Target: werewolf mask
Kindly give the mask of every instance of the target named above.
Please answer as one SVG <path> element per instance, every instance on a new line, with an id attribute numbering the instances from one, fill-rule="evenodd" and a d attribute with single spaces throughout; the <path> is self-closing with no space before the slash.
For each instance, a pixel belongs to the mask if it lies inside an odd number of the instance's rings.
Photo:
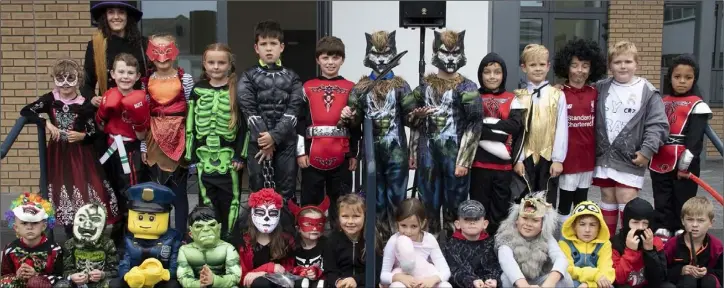
<path id="1" fill-rule="evenodd" d="M 464 51 L 464 41 L 465 31 L 459 32 L 459 33 L 449 30 L 441 33 L 434 30 L 433 55 L 432 64 L 440 70 L 450 73 L 454 73 L 466 64 L 466 59 Z"/>
<path id="2" fill-rule="evenodd" d="M 366 47 L 366 54 L 364 60 L 364 66 L 370 68 L 378 74 L 384 71 L 390 63 L 393 57 L 397 55 L 395 36 L 396 30 L 389 33 L 385 31 L 379 31 L 372 34 L 366 33 L 365 34 L 367 46 Z"/>

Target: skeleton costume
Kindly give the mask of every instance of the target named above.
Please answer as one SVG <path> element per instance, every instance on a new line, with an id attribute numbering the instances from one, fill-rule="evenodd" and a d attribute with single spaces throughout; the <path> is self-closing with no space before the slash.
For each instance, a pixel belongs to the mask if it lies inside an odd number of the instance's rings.
<path id="1" fill-rule="evenodd" d="M 352 174 L 349 170 L 349 160 L 357 157 L 358 145 L 361 133 L 360 126 L 338 128 L 336 125 L 340 120 L 342 108 L 346 107 L 349 94 L 354 84 L 340 76 L 330 79 L 321 76 L 316 79 L 309 80 L 304 85 L 305 106 L 302 110 L 303 114 L 297 127 L 298 138 L 297 147 L 297 157 L 307 155 L 309 159 L 309 167 L 302 169 L 302 188 L 301 205 L 319 205 L 326 194 L 334 204 L 340 196 L 352 192 Z M 335 204 L 331 208 L 330 215 L 337 215 Z M 330 221 L 336 224 L 336 217 L 331 217 Z"/>
<path id="2" fill-rule="evenodd" d="M 200 287 L 200 271 L 207 265 L 212 272 L 213 276 L 213 287 L 226 288 L 237 287 L 242 273 L 239 260 L 239 255 L 233 245 L 221 240 L 222 225 L 216 219 L 215 210 L 209 207 L 197 207 L 189 214 L 189 229 L 194 242 L 184 245 L 179 249 L 178 260 L 177 277 L 182 287 L 191 288 Z"/>
<path id="3" fill-rule="evenodd" d="M 193 164 L 188 180 L 188 191 L 197 191 L 204 206 L 213 206 L 220 218 L 221 231 L 222 239 L 228 239 L 228 234 L 234 226 L 239 214 L 240 173 L 234 169 L 233 162 L 244 163 L 246 155 L 246 144 L 248 140 L 244 121 L 239 121 L 232 126 L 229 123 L 233 113 L 228 84 L 220 87 L 211 86 L 208 80 L 203 80 L 194 87 L 189 100 L 188 113 L 186 120 L 186 150 L 185 159 Z"/>
<path id="4" fill-rule="evenodd" d="M 39 115 L 44 112 L 50 117 L 49 121 L 61 131 L 60 139 L 56 141 L 49 141 L 47 151 L 49 172 L 48 181 L 49 200 L 60 211 L 56 216 L 58 223 L 66 227 L 66 232 L 69 237 L 72 232 L 73 218 L 76 211 L 85 204 L 94 201 L 101 203 L 109 216 L 107 220 L 107 224 L 114 224 L 121 216 L 118 210 L 118 200 L 101 164 L 98 160 L 92 144 L 96 135 L 96 130 L 94 120 L 94 108 L 89 100 L 79 95 L 70 100 L 61 98 L 60 91 L 56 88 L 22 109 L 20 114 L 33 122 L 46 121 Z M 75 87 L 80 80 L 77 74 L 55 75 L 55 86 Z M 68 142 L 67 130 L 84 133 L 85 137 L 82 141 L 73 143 Z"/>
<path id="5" fill-rule="evenodd" d="M 75 215 L 73 229 L 73 237 L 66 241 L 63 247 L 63 251 L 64 257 L 63 261 L 64 271 L 63 275 L 65 279 L 55 285 L 56 288 L 79 287 L 71 281 L 71 275 L 78 273 L 85 273 L 86 275 L 93 270 L 99 270 L 104 272 L 100 281 L 86 283 L 87 287 L 92 288 L 96 287 L 101 288 L 106 288 L 110 287 L 110 279 L 117 277 L 119 260 L 116 248 L 113 242 L 107 235 L 103 235 L 103 231 L 105 227 L 106 212 L 100 204 L 92 203 L 83 206 L 79 208 Z"/>
<path id="6" fill-rule="evenodd" d="M 296 176 L 298 172 L 296 160 L 298 136 L 296 132 L 297 118 L 303 106 L 304 99 L 302 83 L 297 74 L 291 70 L 283 66 L 280 60 L 272 64 L 265 63 L 260 59 L 258 64 L 241 73 L 237 86 L 236 95 L 238 104 L 249 129 L 249 145 L 247 155 L 253 157 L 261 151 L 258 142 L 261 133 L 268 132 L 274 141 L 275 149 L 272 159 L 261 162 L 254 160 L 248 162 L 249 180 L 249 187 L 251 191 L 258 191 L 263 188 L 272 188 L 281 193 L 285 199 L 295 198 Z"/>
<path id="7" fill-rule="evenodd" d="M 498 251 L 498 259 L 503 272 L 501 279 L 500 287 L 512 287 L 517 280 L 524 279 L 531 285 L 541 285 L 546 279 L 550 273 L 560 273 L 561 277 L 555 287 L 574 287 L 567 269 L 569 264 L 566 257 L 562 252 L 553 235 L 557 225 L 558 214 L 545 200 L 545 192 L 538 192 L 524 196 L 520 203 L 512 205 L 509 216 L 503 221 L 495 238 L 495 244 Z M 518 226 L 524 224 L 517 224 L 519 217 L 542 218 L 542 230 L 538 235 L 532 238 L 527 238 L 521 235 Z"/>
<path id="8" fill-rule="evenodd" d="M 8 244 L 2 252 L 2 263 L 0 283 L 0 288 L 49 288 L 62 279 L 63 267 L 62 259 L 63 255 L 61 247 L 49 240 L 44 233 L 39 236 L 40 240 L 35 246 L 29 246 L 23 238 L 16 239 Z M 48 231 L 52 231 L 55 223 L 55 213 L 51 203 L 45 200 L 38 194 L 25 192 L 12 202 L 10 208 L 5 214 L 5 219 L 11 229 L 14 225 L 17 218 L 21 221 L 34 223 L 43 222 L 47 223 Z M 24 264 L 31 266 L 39 274 L 28 279 L 16 277 L 18 269 Z"/>
<path id="9" fill-rule="evenodd" d="M 470 176 L 455 177 L 456 166 L 470 168 L 473 162 L 482 123 L 482 104 L 477 85 L 457 72 L 466 62 L 464 41 L 465 31 L 459 32 L 447 31 L 442 33 L 435 31 L 432 63 L 440 70 L 455 76 L 451 79 L 444 79 L 435 74 L 431 74 L 425 77 L 421 87 L 416 88 L 412 95 L 417 106 L 431 108 L 432 112 L 424 118 L 419 119 L 415 116 L 410 117 L 415 130 L 419 133 L 419 139 L 412 139 L 410 158 L 416 158 L 417 168 L 417 179 L 420 195 L 426 208 L 430 220 L 429 231 L 434 234 L 441 230 L 439 216 L 441 207 L 444 207 L 443 220 L 449 227 L 445 227 L 449 236 L 455 230 L 452 226 L 459 203 L 466 200 L 469 192 Z"/>
<path id="10" fill-rule="evenodd" d="M 323 235 L 327 211 L 330 206 L 330 198 L 325 195 L 322 203 L 317 206 L 311 205 L 300 207 L 290 200 L 288 206 L 296 218 L 299 232 L 317 232 L 319 235 L 315 246 L 308 249 L 304 247 L 301 241 L 294 250 L 295 262 L 295 266 L 291 273 L 305 278 L 295 282 L 295 287 L 324 287 L 324 281 L 320 279 L 324 270 L 323 263 L 323 250 L 325 249 L 326 237 Z M 322 218 L 313 219 L 299 214 L 308 208 L 321 214 Z M 314 271 L 315 275 L 314 280 L 306 278 L 309 270 Z"/>
<path id="11" fill-rule="evenodd" d="M 703 148 L 704 131 L 707 125 L 708 119 L 712 117 L 712 112 L 710 108 L 702 99 L 696 85 L 699 73 L 698 66 L 692 56 L 682 55 L 674 59 L 668 71 L 666 78 L 665 95 L 663 100 L 669 125 L 669 137 L 665 143 L 652 158 L 649 166 L 654 194 L 654 204 L 657 214 L 654 229 L 661 236 L 667 237 L 678 230 L 683 228 L 680 219 L 682 206 L 689 199 L 697 195 L 698 185 L 689 179 L 678 179 L 677 171 L 689 172 L 696 176 L 700 174 L 700 162 L 699 157 Z M 679 94 L 674 91 L 671 81 L 674 68 L 679 65 L 693 65 L 695 75 L 691 90 L 683 94 Z"/>
<path id="12" fill-rule="evenodd" d="M 294 263 L 294 259 L 289 251 L 295 244 L 292 236 L 283 232 L 280 234 L 285 243 L 285 249 L 287 253 L 281 257 L 273 258 L 272 254 L 271 245 L 262 245 L 252 239 L 249 232 L 244 232 L 241 236 L 241 240 L 238 248 L 242 272 L 241 279 L 241 284 L 249 272 L 265 272 L 268 274 L 275 274 L 275 263 L 284 267 L 285 271 L 292 271 Z M 283 205 L 283 199 L 281 195 L 272 189 L 265 188 L 261 190 L 253 193 L 249 197 L 248 203 L 250 211 L 250 219 L 258 233 L 268 234 L 279 228 L 280 216 Z M 274 283 L 264 277 L 259 277 L 252 283 L 252 287 L 273 287 Z"/>
<path id="13" fill-rule="evenodd" d="M 390 65 L 398 65 L 390 62 L 397 54 L 395 32 L 378 31 L 372 34 L 365 33 L 367 46 L 363 65 L 373 70 L 369 76 L 362 77 L 349 94 L 348 105 L 353 111 L 353 116 L 349 123 L 350 127 L 359 127 L 364 118 L 370 118 L 373 123 L 374 150 L 376 155 L 366 155 L 376 159 L 377 187 L 377 202 L 376 211 L 379 216 L 378 223 L 383 232 L 382 239 L 388 239 L 390 235 L 390 227 L 395 227 L 390 222 L 396 207 L 406 196 L 407 181 L 409 170 L 407 139 L 404 127 L 407 123 L 407 116 L 414 107 L 410 86 L 405 80 L 391 72 L 386 75 L 378 75 Z M 374 83 L 379 76 L 383 78 Z"/>

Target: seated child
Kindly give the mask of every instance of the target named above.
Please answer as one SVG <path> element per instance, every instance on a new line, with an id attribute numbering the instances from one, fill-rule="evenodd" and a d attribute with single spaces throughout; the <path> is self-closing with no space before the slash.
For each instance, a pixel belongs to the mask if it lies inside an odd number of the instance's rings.
<path id="1" fill-rule="evenodd" d="M 593 288 L 612 287 L 615 276 L 611 255 L 612 251 L 609 232 L 602 215 L 600 207 L 591 201 L 583 201 L 574 207 L 570 217 L 562 225 L 562 239 L 559 243 L 561 249 L 568 259 L 568 271 L 574 283 L 573 287 L 586 287 Z"/>
<path id="2" fill-rule="evenodd" d="M 195 207 L 188 216 L 190 235 L 194 242 L 180 246 L 178 254 L 177 278 L 181 286 L 186 288 L 207 287 L 228 288 L 237 287 L 242 273 L 239 259 L 239 255 L 233 245 L 221 240 L 221 234 L 227 232 L 222 230 L 223 225 L 216 219 L 224 219 L 218 215 L 213 207 Z"/>
<path id="3" fill-rule="evenodd" d="M 572 287 L 573 283 L 567 271 L 569 265 L 566 257 L 561 250 L 553 235 L 557 225 L 557 212 L 550 204 L 545 202 L 545 191 L 528 194 L 522 199 L 520 204 L 515 204 L 511 207 L 509 217 L 502 222 L 495 239 L 499 262 L 503 273 L 501 277 L 501 287 L 528 287 L 532 285 L 538 285 L 542 287 Z"/>
<path id="4" fill-rule="evenodd" d="M 705 288 L 716 288 L 721 287 L 721 281 L 724 268 L 722 264 L 722 242 L 713 235 L 708 233 L 714 219 L 713 205 L 706 197 L 696 196 L 686 201 L 682 208 L 681 220 L 686 232 L 668 240 L 664 247 L 668 268 L 668 280 L 678 287 Z M 697 256 L 692 260 L 692 254 Z"/>
<path id="5" fill-rule="evenodd" d="M 332 231 L 330 234 L 323 252 L 323 270 L 326 287 L 331 288 L 336 288 L 377 287 L 377 283 L 371 283 L 367 286 L 365 280 L 366 262 L 366 253 L 376 253 L 374 248 L 367 250 L 365 246 L 364 231 L 365 216 L 366 206 L 363 198 L 353 193 L 342 196 L 338 199 L 337 206 L 339 225 L 340 229 Z M 380 267 L 378 258 L 376 267 Z"/>
<path id="6" fill-rule="evenodd" d="M 38 288 L 49 288 L 62 278 L 63 267 L 61 247 L 49 241 L 45 234 L 46 228 L 52 229 L 55 223 L 54 210 L 50 203 L 37 194 L 27 192 L 22 194 L 11 204 L 10 209 L 6 213 L 6 220 L 9 226 L 13 228 L 18 238 L 7 245 L 3 251 L 0 285 L 3 288 L 21 288 L 25 287 Z"/>
<path id="7" fill-rule="evenodd" d="M 489 221 L 485 219 L 486 213 L 484 206 L 476 200 L 466 200 L 458 208 L 458 218 L 454 223 L 456 230 L 448 241 L 442 247 L 442 252 L 450 267 L 451 273 L 450 281 L 453 287 L 459 287 L 490 288 L 499 287 L 501 270 L 494 247 L 494 239 L 486 231 Z"/>
<path id="8" fill-rule="evenodd" d="M 666 261 L 664 253 L 662 240 L 652 232 L 649 226 L 654 217 L 654 210 L 651 204 L 642 198 L 636 197 L 628 202 L 624 208 L 622 221 L 623 225 L 619 233 L 611 239 L 613 249 L 612 254 L 613 265 L 616 274 L 615 279 L 616 287 L 674 287 L 671 283 L 666 282 Z"/>
<path id="9" fill-rule="evenodd" d="M 106 222 L 106 208 L 97 203 L 91 203 L 80 207 L 75 214 L 72 229 L 72 238 L 67 240 L 63 247 L 63 267 L 64 271 L 63 275 L 65 279 L 60 281 L 53 287 L 60 288 L 81 287 L 85 285 L 90 288 L 99 287 L 108 287 L 110 280 L 118 276 L 118 270 L 119 260 L 115 245 L 108 235 L 103 235 Z"/>
<path id="10" fill-rule="evenodd" d="M 401 202 L 395 213 L 397 224 L 397 232 L 391 236 L 384 249 L 380 280 L 382 285 L 389 285 L 389 288 L 416 287 L 453 287 L 447 281 L 450 276 L 450 270 L 434 235 L 422 230 L 427 224 L 427 215 L 421 201 L 416 198 L 408 198 Z M 397 251 L 397 240 L 404 237 L 410 238 L 418 259 L 423 259 L 429 262 L 415 262 L 415 269 L 419 269 L 418 265 L 433 264 L 436 271 L 424 278 L 414 277 L 408 273 L 402 272 L 407 270 Z"/>
<path id="11" fill-rule="evenodd" d="M 295 216 L 297 223 L 297 227 L 302 241 L 297 246 L 294 251 L 295 259 L 295 266 L 291 272 L 294 274 L 304 278 L 295 282 L 295 287 L 316 287 L 320 288 L 324 287 L 324 281 L 322 280 L 323 266 L 323 257 L 322 253 L 326 242 L 326 238 L 323 234 L 326 221 L 325 215 L 330 205 L 328 196 L 324 196 L 323 201 L 319 206 L 309 205 L 301 207 L 297 206 L 292 199 L 288 201 L 288 206 L 290 210 Z"/>

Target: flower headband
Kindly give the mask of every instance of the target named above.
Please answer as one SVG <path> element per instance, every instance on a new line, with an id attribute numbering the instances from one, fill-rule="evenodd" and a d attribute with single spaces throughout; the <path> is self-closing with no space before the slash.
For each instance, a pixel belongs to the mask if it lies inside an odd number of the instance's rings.
<path id="1" fill-rule="evenodd" d="M 48 228 L 53 229 L 55 222 L 55 212 L 51 203 L 36 193 L 25 192 L 12 202 L 9 210 L 4 214 L 9 227 L 12 228 L 16 219 L 28 222 L 39 222 L 45 220 L 47 221 Z"/>
<path id="2" fill-rule="evenodd" d="M 264 188 L 250 195 L 248 200 L 248 204 L 249 208 L 260 207 L 263 205 L 270 205 L 272 204 L 279 208 L 283 207 L 283 200 L 280 194 L 279 194 L 274 190 L 270 188 Z"/>

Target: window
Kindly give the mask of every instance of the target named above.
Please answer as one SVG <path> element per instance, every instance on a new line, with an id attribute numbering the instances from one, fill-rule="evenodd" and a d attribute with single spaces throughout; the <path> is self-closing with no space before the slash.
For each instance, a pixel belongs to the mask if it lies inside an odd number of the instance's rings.
<path id="1" fill-rule="evenodd" d="M 217 1 L 186 1 L 173 3 L 165 1 L 141 1 L 141 8 L 144 13 L 141 23 L 141 29 L 144 36 L 149 36 L 159 33 L 171 33 L 176 39 L 176 44 L 179 50 L 177 65 L 183 69 L 197 80 L 202 72 L 202 64 L 201 60 L 203 52 L 208 45 L 217 42 L 218 29 L 217 22 L 220 15 L 217 15 Z"/>
<path id="2" fill-rule="evenodd" d="M 519 54 L 522 52 L 526 45 L 534 43 L 537 44 L 541 44 L 543 40 L 542 29 L 542 19 L 520 19 L 520 41 Z"/>
<path id="3" fill-rule="evenodd" d="M 662 38 L 661 75 L 662 91 L 668 81 L 665 77 L 674 58 L 682 54 L 695 54 L 695 41 L 696 29 L 695 24 L 696 20 L 695 16 L 696 10 L 694 4 L 684 3 L 677 3 L 675 4 L 665 4 L 664 11 L 665 11 Z"/>
<path id="4" fill-rule="evenodd" d="M 695 16 L 696 11 L 695 4 L 666 4 L 664 10 L 664 22 L 680 21 L 691 20 L 695 19 L 696 15 Z"/>

